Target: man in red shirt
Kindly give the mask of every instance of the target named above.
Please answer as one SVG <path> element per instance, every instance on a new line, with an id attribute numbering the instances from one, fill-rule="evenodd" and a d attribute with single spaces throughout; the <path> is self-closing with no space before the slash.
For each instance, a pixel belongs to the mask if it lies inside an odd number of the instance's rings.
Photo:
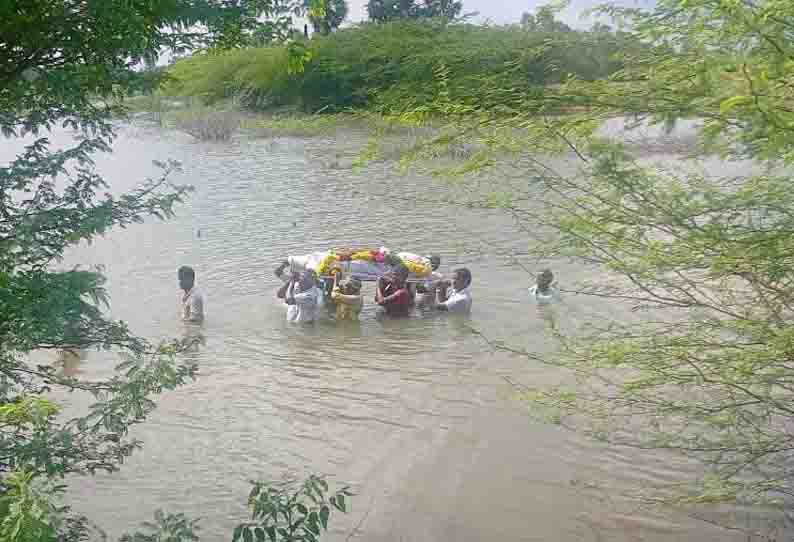
<path id="1" fill-rule="evenodd" d="M 409 274 L 408 269 L 404 266 L 400 265 L 391 272 L 378 280 L 376 287 L 375 302 L 384 308 L 388 316 L 407 316 L 410 312 L 412 304 L 412 299 L 407 287 L 406 280 Z"/>

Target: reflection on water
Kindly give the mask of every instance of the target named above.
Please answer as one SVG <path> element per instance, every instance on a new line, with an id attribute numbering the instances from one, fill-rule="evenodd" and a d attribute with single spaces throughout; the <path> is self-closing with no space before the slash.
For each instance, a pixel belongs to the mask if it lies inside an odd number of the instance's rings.
<path id="1" fill-rule="evenodd" d="M 203 323 L 191 323 L 185 322 L 183 325 L 183 330 L 181 336 L 181 340 L 184 346 L 184 351 L 191 353 L 198 353 L 203 346 L 206 346 L 206 338 L 203 332 Z"/>
<path id="2" fill-rule="evenodd" d="M 524 237 L 507 218 L 497 213 L 413 202 L 411 195 L 461 188 L 439 187 L 429 178 L 396 175 L 390 167 L 375 165 L 359 172 L 323 165 L 328 152 L 343 153 L 356 144 L 356 133 L 327 140 L 240 140 L 227 144 L 207 144 L 147 126 L 124 126 L 112 154 L 97 160 L 115 190 L 120 192 L 157 173 L 150 160 L 179 159 L 185 172 L 173 181 L 194 184 L 197 192 L 171 222 L 150 222 L 111 234 L 68 254 L 64 265 L 105 265 L 113 315 L 148 339 L 197 338 L 196 347 L 184 355 L 201 366 L 199 381 L 163 396 L 151 420 L 133 431 L 146 445 L 118 473 L 71 481 L 77 509 L 98 521 L 113 536 L 131 529 L 158 508 L 203 517 L 203 539 L 220 541 L 244 516 L 248 479 L 278 479 L 325 472 L 341 483 L 351 483 L 357 492 L 350 516 L 334 520 L 330 540 L 410 541 L 551 540 L 557 541 L 744 540 L 741 536 L 680 514 L 638 510 L 618 496 L 624 489 L 670 482 L 691 472 L 692 466 L 675 456 L 610 449 L 554 427 L 532 422 L 504 379 L 533 386 L 556 383 L 561 376 L 541 365 L 491 348 L 484 338 L 541 353 L 551 347 L 547 326 L 569 331 L 579 322 L 616 309 L 587 298 L 567 296 L 561 305 L 536 306 L 525 293 L 534 277 L 513 262 L 520 261 L 537 273 Z M 286 256 L 340 245 L 385 246 L 442 255 L 444 273 L 464 264 L 473 272 L 473 309 L 470 319 L 421 311 L 406 319 L 379 318 L 369 290 L 359 322 L 288 325 L 282 305 L 272 295 L 278 285 L 271 268 Z M 203 326 L 184 326 L 176 316 L 174 275 L 180 265 L 192 265 L 209 307 Z M 93 351 L 79 362 L 63 360 L 63 368 L 90 379 L 109 376 L 117 359 Z M 555 274 L 569 284 L 586 275 L 588 269 L 555 261 Z M 3 143 L 0 160 L 8 160 L 15 145 Z M 735 519 L 733 510 L 709 519 Z M 384 186 L 401 197 L 383 198 Z M 64 397 L 77 409 L 79 397 Z"/>
<path id="3" fill-rule="evenodd" d="M 536 304 L 536 310 L 538 318 L 544 322 L 552 331 L 557 331 L 559 327 L 558 324 L 559 319 L 557 314 L 559 309 L 557 305 L 549 303 L 542 304 Z"/>

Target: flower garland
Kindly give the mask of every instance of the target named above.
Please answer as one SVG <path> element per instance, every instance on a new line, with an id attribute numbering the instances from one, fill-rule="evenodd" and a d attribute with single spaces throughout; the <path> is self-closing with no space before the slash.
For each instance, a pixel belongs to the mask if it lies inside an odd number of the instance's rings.
<path id="1" fill-rule="evenodd" d="M 336 254 L 332 250 L 322 259 L 315 270 L 317 274 L 321 276 L 329 274 L 331 269 L 338 261 Z"/>
<path id="2" fill-rule="evenodd" d="M 408 269 L 410 273 L 419 277 L 424 277 L 430 275 L 431 269 L 424 265 L 409 261 L 403 259 L 402 264 Z"/>
<path id="3" fill-rule="evenodd" d="M 392 267 L 399 265 L 405 266 L 410 273 L 418 277 L 424 277 L 430 275 L 432 270 L 429 266 L 419 263 L 402 259 L 384 249 L 379 250 L 359 250 L 355 251 L 345 250 L 332 250 L 320 261 L 315 270 L 318 275 L 332 275 L 336 272 L 334 268 L 339 262 L 352 261 L 364 261 L 376 263 L 383 263 Z"/>

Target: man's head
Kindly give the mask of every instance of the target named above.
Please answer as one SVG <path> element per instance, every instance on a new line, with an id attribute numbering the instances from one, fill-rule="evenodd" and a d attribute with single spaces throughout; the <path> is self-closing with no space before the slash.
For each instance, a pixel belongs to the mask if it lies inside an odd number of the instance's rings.
<path id="1" fill-rule="evenodd" d="M 178 271 L 178 277 L 180 288 L 186 291 L 192 289 L 195 283 L 195 271 L 191 267 L 187 266 L 181 266 Z"/>
<path id="2" fill-rule="evenodd" d="M 300 291 L 307 291 L 316 286 L 317 284 L 317 277 L 316 273 L 312 270 L 307 270 L 300 275 L 299 285 Z"/>
<path id="3" fill-rule="evenodd" d="M 472 276 L 470 271 L 466 268 L 460 268 L 454 271 L 453 288 L 458 291 L 462 290 L 466 288 L 471 284 Z"/>
<path id="4" fill-rule="evenodd" d="M 547 291 L 552 284 L 554 280 L 554 276 L 553 272 L 549 269 L 545 269 L 538 275 L 537 280 L 537 285 L 539 290 L 543 292 Z"/>
<path id="5" fill-rule="evenodd" d="M 438 255 L 431 255 L 429 258 L 431 265 L 431 267 L 432 271 L 436 271 L 440 266 L 441 262 L 441 257 Z"/>
<path id="6" fill-rule="evenodd" d="M 343 292 L 348 295 L 356 295 L 360 294 L 362 284 L 360 280 L 354 278 L 350 278 L 345 280 L 342 286 Z"/>
<path id="7" fill-rule="evenodd" d="M 408 269 L 405 265 L 401 264 L 394 268 L 393 275 L 393 281 L 396 286 L 401 287 L 404 285 L 410 273 Z"/>

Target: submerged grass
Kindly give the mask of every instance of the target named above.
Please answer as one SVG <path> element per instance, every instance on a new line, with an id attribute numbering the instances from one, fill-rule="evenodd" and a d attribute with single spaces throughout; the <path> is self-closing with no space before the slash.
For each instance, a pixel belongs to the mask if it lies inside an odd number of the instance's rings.
<path id="1" fill-rule="evenodd" d="M 193 107 L 186 109 L 169 112 L 161 120 L 161 124 L 168 127 L 172 127 L 189 134 L 202 141 L 228 141 L 240 129 L 243 118 L 239 111 L 229 110 L 219 110 L 207 107 Z"/>

